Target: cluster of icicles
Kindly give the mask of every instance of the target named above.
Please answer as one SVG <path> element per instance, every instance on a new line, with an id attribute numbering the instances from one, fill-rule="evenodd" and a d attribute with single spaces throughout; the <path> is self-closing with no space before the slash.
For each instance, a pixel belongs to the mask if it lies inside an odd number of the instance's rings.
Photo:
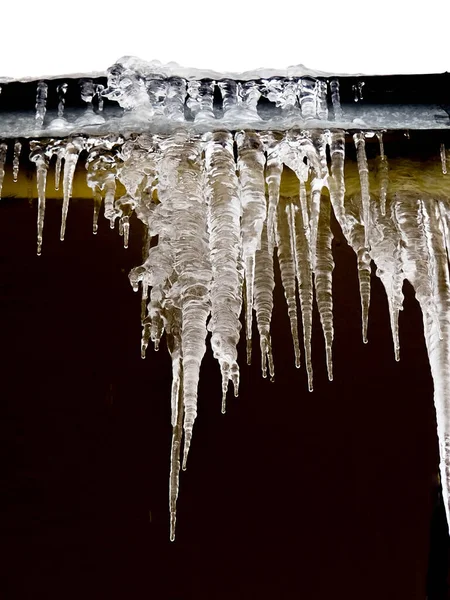
<path id="1" fill-rule="evenodd" d="M 405 278 L 413 285 L 423 313 L 425 337 L 434 382 L 443 490 L 447 512 L 450 475 L 450 289 L 448 254 L 450 250 L 450 206 L 444 199 L 421 198 L 411 192 L 390 194 L 388 163 L 379 132 L 380 154 L 376 164 L 376 189 L 369 188 L 369 171 L 365 148 L 367 133 L 354 134 L 360 183 L 358 193 L 346 195 L 344 175 L 345 131 L 291 130 L 287 132 L 219 131 L 196 136 L 181 128 L 169 136 L 150 135 L 91 137 L 30 141 L 30 159 L 36 163 L 38 195 L 38 254 L 42 248 L 47 173 L 52 156 L 56 156 L 55 178 L 57 187 L 62 170 L 63 196 L 61 239 L 65 230 L 74 173 L 81 154 L 86 165 L 87 183 L 94 195 L 94 234 L 101 204 L 112 228 L 118 218 L 126 247 L 133 210 L 148 229 L 148 239 L 157 236 L 157 245 L 146 244 L 146 262 L 132 270 L 129 277 L 134 290 L 142 290 L 142 357 L 151 339 L 156 349 L 165 333 L 173 370 L 171 398 L 173 432 L 170 479 L 170 537 L 174 540 L 180 464 L 185 468 L 197 412 L 197 393 L 200 369 L 208 338 L 222 375 L 222 411 L 230 380 L 237 396 L 239 385 L 237 347 L 241 331 L 240 314 L 244 305 L 248 363 L 252 353 L 252 319 L 256 315 L 263 376 L 274 376 L 270 331 L 274 284 L 273 263 L 276 252 L 290 320 L 295 365 L 300 368 L 301 354 L 298 331 L 297 294 L 301 311 L 303 338 L 303 359 L 311 391 L 313 386 L 311 347 L 313 300 L 315 296 L 325 341 L 328 376 L 332 379 L 333 308 L 332 303 L 333 256 L 330 223 L 331 209 L 357 258 L 362 311 L 362 337 L 366 343 L 372 259 L 387 293 L 395 358 L 400 359 L 398 320 L 403 301 L 402 286 Z M 292 195 L 280 195 L 280 182 L 284 166 L 295 172 L 299 184 Z M 14 145 L 13 170 L 17 179 L 19 141 Z M 0 145 L 0 176 L 4 171 L 6 144 Z M 116 182 L 120 181 L 127 192 L 117 199 Z M 442 168 L 446 171 L 447 155 L 441 147 Z"/>
<path id="2" fill-rule="evenodd" d="M 273 77 L 266 79 L 242 81 L 226 78 L 216 81 L 212 79 L 190 80 L 177 76 L 167 76 L 158 72 L 141 75 L 125 61 L 125 66 L 119 62 L 108 70 L 108 88 L 86 77 L 76 82 L 80 90 L 80 96 L 86 107 L 85 112 L 72 123 L 67 122 L 65 107 L 69 83 L 56 83 L 57 115 L 50 120 L 46 116 L 48 106 L 49 84 L 40 80 L 36 86 L 35 122 L 38 129 L 45 126 L 51 129 L 63 129 L 69 126 L 100 125 L 106 121 L 103 113 L 104 97 L 118 103 L 130 117 L 136 116 L 138 120 L 160 118 L 178 122 L 192 121 L 201 122 L 219 119 L 226 122 L 244 118 L 247 122 L 263 120 L 257 106 L 261 98 L 265 98 L 279 109 L 284 118 L 296 117 L 304 121 L 318 120 L 327 121 L 329 117 L 328 100 L 330 96 L 335 121 L 342 118 L 339 81 L 336 77 L 329 80 L 310 77 Z M 362 99 L 361 89 L 365 82 L 360 82 L 359 87 L 354 85 L 355 101 Z M 223 102 L 216 103 L 216 89 Z"/>

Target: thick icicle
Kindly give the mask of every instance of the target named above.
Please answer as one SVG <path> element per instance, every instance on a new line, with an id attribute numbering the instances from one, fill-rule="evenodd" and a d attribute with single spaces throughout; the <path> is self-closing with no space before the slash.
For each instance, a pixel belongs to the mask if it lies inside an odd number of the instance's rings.
<path id="1" fill-rule="evenodd" d="M 30 160 L 36 164 L 37 183 L 38 195 L 37 237 L 37 254 L 41 255 L 43 236 L 43 232 L 45 212 L 46 196 L 46 182 L 48 167 L 48 158 L 45 151 L 45 147 L 38 141 L 30 141 Z"/>
<path id="2" fill-rule="evenodd" d="M 332 276 L 334 266 L 334 262 L 332 252 L 332 242 L 333 236 L 330 227 L 330 202 L 326 197 L 322 197 L 320 204 L 320 214 L 319 218 L 314 275 L 314 279 L 317 304 L 325 340 L 327 369 L 329 381 L 333 381 L 332 350 L 332 346 L 334 333 L 333 324 Z"/>
<path id="3" fill-rule="evenodd" d="M 46 105 L 48 92 L 48 88 L 47 84 L 43 81 L 39 81 L 37 85 L 35 110 L 36 108 L 35 119 L 36 125 L 39 129 L 42 127 L 44 122 L 46 111 Z"/>
<path id="4" fill-rule="evenodd" d="M 72 195 L 73 180 L 79 156 L 84 147 L 82 138 L 74 138 L 69 140 L 65 146 L 64 155 L 63 189 L 63 199 L 61 223 L 60 234 L 60 240 L 63 241 L 65 236 L 66 225 L 70 199 Z"/>
<path id="5" fill-rule="evenodd" d="M 291 214 L 290 200 L 280 196 L 279 208 L 277 212 L 276 235 L 278 261 L 280 269 L 282 283 L 286 300 L 294 349 L 295 363 L 296 368 L 299 368 L 301 363 L 300 354 L 297 313 L 296 292 L 295 238 L 292 235 L 294 231 L 289 225 Z"/>
<path id="6" fill-rule="evenodd" d="M 169 297 L 181 310 L 181 341 L 183 360 L 184 447 L 183 454 L 183 469 L 185 469 L 191 441 L 194 422 L 197 414 L 197 394 L 200 366 L 205 351 L 206 323 L 210 310 L 209 288 L 212 274 L 209 259 L 209 247 L 207 233 L 207 208 L 203 188 L 204 179 L 203 166 L 201 161 L 202 145 L 199 140 L 190 140 L 186 131 L 180 130 L 160 144 L 163 152 L 158 171 L 158 194 L 162 205 L 166 205 L 172 215 L 170 226 L 174 234 L 171 241 L 174 254 L 174 268 L 178 278 L 176 284 L 171 288 Z"/>
<path id="7" fill-rule="evenodd" d="M 404 243 L 403 250 L 405 254 L 406 277 L 410 280 L 416 292 L 416 296 L 422 308 L 425 338 L 434 385 L 434 399 L 437 419 L 440 457 L 440 470 L 444 503 L 448 523 L 450 523 L 450 372 L 450 281 L 443 229 L 438 204 L 433 200 L 425 202 L 403 197 L 396 207 L 396 212 Z M 434 269 L 430 272 L 425 264 L 426 260 L 421 251 L 422 246 L 429 246 L 434 259 Z M 424 227 L 417 230 L 414 223 L 418 217 L 424 221 Z"/>
<path id="8" fill-rule="evenodd" d="M 13 181 L 16 183 L 18 179 L 19 170 L 20 162 L 20 158 L 22 147 L 22 145 L 20 141 L 16 140 L 14 145 L 13 168 Z M 1 189 L 0 191 L 0 198 L 1 196 Z"/>
<path id="9" fill-rule="evenodd" d="M 0 200 L 1 198 L 2 190 L 4 177 L 5 173 L 5 169 L 4 167 L 6 160 L 7 148 L 7 144 L 4 142 L 0 142 Z"/>
<path id="10" fill-rule="evenodd" d="M 254 303 L 260 340 L 262 377 L 267 377 L 267 367 L 272 382 L 275 374 L 274 369 L 270 329 L 273 307 L 274 272 L 273 271 L 273 252 L 269 251 L 267 231 L 266 223 L 264 224 L 261 236 L 261 244 L 255 255 Z"/>
<path id="11" fill-rule="evenodd" d="M 211 317 L 208 327 L 212 334 L 211 345 L 215 358 L 219 361 L 222 377 L 222 412 L 225 412 L 227 387 L 229 379 L 233 381 L 235 396 L 238 392 L 239 382 L 239 369 L 237 361 L 237 345 L 239 340 L 241 325 L 239 320 L 242 304 L 242 285 L 243 277 L 241 261 L 241 239 L 240 224 L 241 208 L 239 194 L 239 182 L 236 175 L 233 146 L 233 136 L 228 132 L 216 132 L 206 136 L 205 159 L 208 206 L 208 217 L 210 256 L 213 276 L 211 287 Z"/>
<path id="12" fill-rule="evenodd" d="M 255 265 L 255 253 L 260 244 L 261 234 L 266 215 L 266 206 L 264 172 L 265 157 L 262 143 L 257 133 L 250 131 L 237 133 L 236 138 L 238 153 L 238 167 L 241 190 L 242 219 L 241 223 L 242 231 L 243 260 L 245 271 L 245 308 L 247 351 L 247 363 L 251 364 L 253 304 Z"/>

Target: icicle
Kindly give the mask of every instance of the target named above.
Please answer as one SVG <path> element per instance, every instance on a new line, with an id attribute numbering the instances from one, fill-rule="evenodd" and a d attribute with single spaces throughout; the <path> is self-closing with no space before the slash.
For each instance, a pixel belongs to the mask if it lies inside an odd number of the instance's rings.
<path id="1" fill-rule="evenodd" d="M 313 170 L 313 175 L 311 183 L 310 202 L 309 234 L 311 253 L 311 258 L 312 268 L 315 269 L 316 259 L 317 235 L 318 228 L 322 189 L 328 178 L 328 168 L 327 163 L 326 148 L 328 133 L 314 133 L 312 138 L 318 161 L 317 165 L 315 161 L 312 166 Z"/>
<path id="2" fill-rule="evenodd" d="M 429 216 L 424 210 L 422 201 L 412 196 L 401 195 L 395 205 L 395 218 L 399 228 L 402 242 L 401 246 L 402 266 L 405 278 L 412 283 L 418 300 L 424 314 L 424 320 L 430 318 L 435 321 L 436 331 L 440 330 L 438 311 L 440 310 L 435 297 L 436 290 L 433 289 L 433 281 L 436 271 L 435 258 L 431 256 L 431 248 L 432 244 L 430 240 L 431 234 L 427 220 Z"/>
<path id="3" fill-rule="evenodd" d="M 158 193 L 162 208 L 167 210 L 171 214 L 170 231 L 173 235 L 170 243 L 174 254 L 174 269 L 178 277 L 176 284 L 172 286 L 168 296 L 181 310 L 181 338 L 183 361 L 184 441 L 183 458 L 183 470 L 185 469 L 191 441 L 193 427 L 197 412 L 197 394 L 200 366 L 205 351 L 206 325 L 210 310 L 209 289 L 212 277 L 207 234 L 207 208 L 203 191 L 204 175 L 201 159 L 202 147 L 200 140 L 190 140 L 187 132 L 181 129 L 161 143 L 162 155 L 158 171 Z"/>
<path id="4" fill-rule="evenodd" d="M 148 96 L 153 113 L 153 116 L 163 116 L 165 112 L 165 104 L 167 100 L 168 92 L 168 81 L 161 73 L 150 73 L 145 79 L 145 84 Z"/>
<path id="5" fill-rule="evenodd" d="M 372 203 L 373 235 L 373 241 L 371 245 L 371 256 L 377 266 L 376 274 L 381 280 L 385 289 L 388 301 L 391 329 L 394 349 L 395 361 L 400 360 L 399 321 L 399 311 L 402 310 L 403 300 L 402 286 L 404 277 L 402 269 L 402 260 L 400 234 L 396 224 L 396 219 L 393 202 L 388 202 L 388 217 L 382 210 L 382 206 Z"/>
<path id="6" fill-rule="evenodd" d="M 307 120 L 316 119 L 317 101 L 317 81 L 311 77 L 307 76 L 301 78 L 299 84 L 299 98 L 301 109 L 303 119 Z"/>
<path id="7" fill-rule="evenodd" d="M 98 102 L 98 111 L 102 113 L 104 106 L 104 102 L 103 93 L 105 89 L 105 86 L 101 84 L 94 84 L 94 92 Z"/>
<path id="8" fill-rule="evenodd" d="M 446 151 L 445 144 L 441 142 L 440 149 L 440 155 L 442 167 L 442 172 L 445 176 L 447 174 L 447 170 Z"/>
<path id="9" fill-rule="evenodd" d="M 340 84 L 338 79 L 335 78 L 330 80 L 330 86 L 331 96 L 334 114 L 334 121 L 341 121 L 343 118 L 343 112 L 341 107 L 340 98 Z"/>
<path id="10" fill-rule="evenodd" d="M 263 89 L 263 94 L 278 107 L 282 109 L 284 117 L 296 116 L 300 114 L 298 98 L 299 84 L 298 78 L 273 77 L 262 81 Z"/>
<path id="11" fill-rule="evenodd" d="M 98 231 L 98 219 L 102 203 L 102 198 L 101 194 L 97 191 L 94 191 L 93 196 L 94 203 L 93 214 L 93 226 L 92 231 L 94 235 L 96 235 Z"/>
<path id="12" fill-rule="evenodd" d="M 83 138 L 75 138 L 69 140 L 65 146 L 64 157 L 63 188 L 63 201 L 60 234 L 60 240 L 63 241 L 65 236 L 66 225 L 70 199 L 72 195 L 73 180 L 77 163 L 80 153 L 83 149 Z"/>
<path id="13" fill-rule="evenodd" d="M 79 83 L 80 85 L 80 93 L 82 101 L 86 103 L 86 112 L 93 112 L 93 98 L 95 94 L 94 84 L 92 79 L 80 79 Z"/>
<path id="14" fill-rule="evenodd" d="M 365 245 L 369 250 L 370 246 L 369 238 L 370 236 L 370 200 L 369 181 L 368 166 L 365 149 L 365 138 L 364 133 L 360 132 L 361 133 L 355 133 L 353 136 L 357 153 L 357 159 L 359 175 L 361 187 L 362 209 L 362 216 L 365 233 Z"/>
<path id="15" fill-rule="evenodd" d="M 389 181 L 388 173 L 389 169 L 387 158 L 384 152 L 383 136 L 383 132 L 377 132 L 377 136 L 379 141 L 380 147 L 380 160 L 378 170 L 378 175 L 380 184 L 380 199 L 381 213 L 384 217 L 386 208 L 386 198 Z"/>
<path id="16" fill-rule="evenodd" d="M 238 102 L 237 95 L 237 82 L 233 79 L 225 78 L 217 82 L 221 93 L 223 108 L 223 112 L 224 118 L 231 114 L 236 110 L 237 102 Z"/>
<path id="17" fill-rule="evenodd" d="M 18 180 L 19 169 L 20 163 L 20 158 L 22 147 L 22 145 L 20 141 L 16 140 L 14 146 L 13 169 L 13 181 L 16 183 Z M 0 198 L 1 196 L 1 189 L 0 191 Z"/>
<path id="18" fill-rule="evenodd" d="M 363 100 L 362 89 L 365 84 L 365 82 L 361 81 L 356 84 L 352 85 L 352 89 L 354 94 L 354 102 L 356 103 L 362 100 Z"/>
<path id="19" fill-rule="evenodd" d="M 310 204 L 308 201 L 305 182 L 306 184 L 307 172 L 305 179 L 300 179 L 299 184 L 299 193 L 300 207 L 302 214 L 302 220 L 308 242 L 310 243 Z"/>
<path id="20" fill-rule="evenodd" d="M 87 176 L 86 183 L 92 189 L 94 200 L 94 232 L 95 234 L 96 216 L 96 207 L 100 205 L 103 190 L 105 197 L 105 216 L 110 222 L 110 226 L 113 230 L 115 223 L 115 219 L 119 216 L 117 211 L 114 206 L 115 193 L 116 189 L 116 179 L 118 164 L 118 157 L 114 147 L 122 143 L 123 139 L 119 137 L 111 136 L 111 138 L 106 137 L 95 141 L 90 140 L 86 143 L 86 147 L 90 149 L 86 162 Z"/>
<path id="21" fill-rule="evenodd" d="M 237 107 L 240 111 L 240 117 L 248 122 L 258 121 L 262 120 L 257 111 L 257 104 L 261 94 L 257 81 L 249 80 L 250 81 L 238 82 L 237 87 Z"/>
<path id="22" fill-rule="evenodd" d="M 274 273 L 273 270 L 273 253 L 269 252 L 266 223 L 264 224 L 261 236 L 261 246 L 257 251 L 255 257 L 254 303 L 260 340 L 262 377 L 267 378 L 267 366 L 272 382 L 274 378 L 274 369 L 270 331 L 270 325 L 272 316 L 273 306 Z"/>
<path id="23" fill-rule="evenodd" d="M 241 208 L 239 194 L 239 182 L 236 176 L 236 167 L 234 159 L 233 136 L 228 132 L 217 132 L 205 135 L 205 162 L 207 185 L 209 241 L 210 255 L 213 277 L 211 288 L 211 317 L 208 327 L 212 333 L 211 345 L 215 358 L 219 361 L 222 377 L 222 412 L 225 412 L 228 381 L 233 380 L 235 396 L 239 393 L 239 369 L 237 361 L 237 345 L 239 340 L 241 325 L 239 320 L 242 304 L 242 285 L 243 277 L 241 261 L 241 239 L 240 224 Z"/>
<path id="24" fill-rule="evenodd" d="M 4 165 L 5 165 L 7 150 L 7 144 L 4 142 L 0 142 L 0 200 L 1 198 L 2 190 L 5 171 Z"/>
<path id="25" fill-rule="evenodd" d="M 296 203 L 291 202 L 289 205 L 288 218 L 291 239 L 295 240 L 295 250 L 296 272 L 298 283 L 299 296 L 302 315 L 304 347 L 305 353 L 305 363 L 307 374 L 309 391 L 313 391 L 313 375 L 311 351 L 312 323 L 313 295 L 313 285 L 312 274 L 311 253 L 309 241 L 307 235 L 307 228 L 303 220 L 302 212 L 299 208 Z"/>
<path id="26" fill-rule="evenodd" d="M 326 80 L 317 80 L 317 105 L 316 110 L 318 118 L 322 120 L 328 120 L 328 113 L 327 92 L 328 84 Z"/>
<path id="27" fill-rule="evenodd" d="M 283 168 L 283 163 L 280 154 L 280 137 L 271 132 L 266 139 L 267 152 L 266 173 L 266 181 L 268 189 L 268 196 L 267 223 L 268 245 L 269 253 L 273 256 L 274 239 L 276 224 L 276 215 L 279 198 L 281 177 Z"/>
<path id="28" fill-rule="evenodd" d="M 332 242 L 333 236 L 330 227 L 330 201 L 326 198 L 322 197 L 320 204 L 320 214 L 319 218 L 314 277 L 317 304 L 325 340 L 327 369 L 329 381 L 333 381 L 332 352 L 332 346 L 334 333 L 333 326 L 332 274 L 334 267 L 334 262 L 332 252 Z"/>
<path id="29" fill-rule="evenodd" d="M 242 235 L 243 259 L 245 270 L 245 306 L 247 353 L 247 363 L 251 364 L 252 334 L 253 302 L 255 267 L 255 253 L 260 244 L 261 235 L 263 224 L 266 218 L 266 208 L 264 170 L 265 158 L 261 141 L 257 133 L 250 131 L 237 133 L 236 138 L 238 153 L 238 167 L 241 190 L 242 220 L 241 219 Z"/>
<path id="30" fill-rule="evenodd" d="M 204 79 L 200 81 L 190 81 L 187 88 L 188 96 L 187 105 L 194 117 L 195 121 L 201 121 L 213 119 L 215 118 L 213 110 L 214 91 L 215 83 L 213 80 L 208 79 Z"/>
<path id="31" fill-rule="evenodd" d="M 126 194 L 119 199 L 115 201 L 115 209 L 120 215 L 120 219 L 119 224 L 120 228 L 119 231 L 120 235 L 123 235 L 124 241 L 124 248 L 128 248 L 129 240 L 130 218 L 136 206 L 136 201 L 133 197 L 128 194 Z"/>
<path id="32" fill-rule="evenodd" d="M 62 165 L 62 161 L 64 157 L 64 152 L 65 148 L 62 144 L 55 152 L 56 156 L 55 173 L 55 190 L 57 191 L 59 190 L 61 171 Z"/>
<path id="33" fill-rule="evenodd" d="M 168 344 L 172 359 L 173 380 L 172 381 L 172 426 L 171 463 L 169 481 L 169 500 L 170 522 L 170 540 L 175 541 L 176 517 L 176 506 L 179 488 L 180 463 L 181 445 L 183 430 L 183 371 L 181 355 L 180 353 L 181 341 L 178 334 L 172 334 L 168 336 Z"/>
<path id="34" fill-rule="evenodd" d="M 48 166 L 48 159 L 45 152 L 45 148 L 41 145 L 39 141 L 30 141 L 30 160 L 36 163 L 37 184 L 38 194 L 38 206 L 37 229 L 37 254 L 41 255 L 43 236 L 44 219 L 45 215 L 46 191 L 46 182 Z"/>
<path id="35" fill-rule="evenodd" d="M 218 82 L 218 86 L 221 92 L 223 103 L 223 116 L 224 120 L 245 120 L 246 122 L 259 121 L 261 119 L 257 111 L 257 104 L 261 94 L 257 82 L 252 80 L 243 82 L 237 82 L 232 79 L 226 78 Z"/>
<path id="36" fill-rule="evenodd" d="M 290 201 L 283 197 L 280 197 L 279 208 L 277 212 L 276 227 L 276 231 L 277 251 L 282 283 L 286 300 L 294 349 L 295 363 L 296 368 L 300 368 L 300 350 L 298 328 L 296 298 L 296 293 L 295 238 L 294 229 L 291 220 L 291 210 Z"/>
<path id="37" fill-rule="evenodd" d="M 362 313 L 362 334 L 363 342 L 367 343 L 368 317 L 370 302 L 371 259 L 365 243 L 365 232 L 361 220 L 361 199 L 350 198 L 347 207 L 344 202 L 345 194 L 344 165 L 345 155 L 345 141 L 344 132 L 339 130 L 331 133 L 331 176 L 328 180 L 331 202 L 336 217 L 341 227 L 345 237 L 357 255 L 358 273 Z"/>
<path id="38" fill-rule="evenodd" d="M 48 88 L 47 84 L 43 81 L 39 81 L 37 85 L 36 100 L 35 108 L 36 110 L 35 117 L 36 127 L 40 128 L 43 127 L 46 111 L 46 105 L 48 92 Z"/>
<path id="39" fill-rule="evenodd" d="M 77 125 L 81 126 L 84 125 L 95 125 L 104 123 L 104 117 L 95 113 L 93 103 L 94 97 L 98 95 L 99 101 L 99 110 L 103 110 L 103 95 L 106 95 L 106 90 L 104 94 L 103 86 L 94 84 L 92 79 L 88 78 L 79 79 L 81 100 L 86 103 L 86 108 L 84 112 L 76 121 Z M 124 88 L 129 92 L 127 84 Z"/>
<path id="40" fill-rule="evenodd" d="M 345 135 L 343 131 L 338 130 L 331 133 L 330 156 L 331 154 L 331 177 L 328 178 L 328 184 L 330 192 L 330 198 L 334 213 L 339 224 L 346 238 L 348 237 L 347 224 L 345 216 L 344 197 L 345 199 L 345 180 L 344 175 L 345 153 Z"/>
<path id="41" fill-rule="evenodd" d="M 438 204 L 434 200 L 423 202 L 402 197 L 396 206 L 396 213 L 404 242 L 407 269 L 406 276 L 411 282 L 416 292 L 416 296 L 422 308 L 425 338 L 434 385 L 434 398 L 437 419 L 440 457 L 440 470 L 444 503 L 448 523 L 450 523 L 450 372 L 450 282 L 443 230 Z M 420 247 L 425 245 L 429 247 L 434 260 L 434 269 L 430 272 L 425 264 L 427 260 L 422 253 Z M 422 219 L 426 225 L 419 233 L 413 223 L 418 216 L 418 211 L 422 212 Z"/>
<path id="42" fill-rule="evenodd" d="M 58 100 L 58 118 L 63 118 L 64 116 L 65 100 L 66 92 L 67 94 L 68 85 L 67 83 L 63 83 L 57 86 Z"/>
<path id="43" fill-rule="evenodd" d="M 186 95 L 186 80 L 180 77 L 172 77 L 168 79 L 168 85 L 165 109 L 165 113 L 169 119 L 177 121 L 185 121 L 184 110 Z"/>

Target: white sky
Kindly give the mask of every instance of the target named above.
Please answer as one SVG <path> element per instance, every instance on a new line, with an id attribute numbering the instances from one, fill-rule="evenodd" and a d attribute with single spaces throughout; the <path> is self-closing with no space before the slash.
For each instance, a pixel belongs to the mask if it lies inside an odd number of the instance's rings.
<path id="1" fill-rule="evenodd" d="M 1 7 L 0 62 L 0 76 L 38 76 L 103 71 L 123 55 L 134 55 L 147 60 L 175 61 L 184 66 L 236 72 L 262 67 L 281 68 L 301 63 L 309 68 L 338 73 L 362 73 L 371 74 L 443 72 L 450 69 L 450 0 L 308 0 L 281 1 L 253 0 L 123 0 L 58 0 L 6 0 Z"/>

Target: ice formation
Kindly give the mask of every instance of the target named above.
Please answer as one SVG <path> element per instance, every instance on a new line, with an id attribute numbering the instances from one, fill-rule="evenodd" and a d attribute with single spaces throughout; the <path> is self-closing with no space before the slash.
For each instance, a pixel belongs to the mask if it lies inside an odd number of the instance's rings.
<path id="1" fill-rule="evenodd" d="M 252 356 L 252 322 L 256 317 L 263 377 L 274 377 L 276 358 L 272 356 L 270 328 L 273 305 L 274 260 L 278 260 L 292 335 L 294 365 L 306 368 L 309 390 L 313 389 L 311 338 L 314 297 L 324 335 L 328 376 L 332 381 L 333 308 L 332 285 L 333 267 L 331 216 L 333 212 L 357 258 L 362 314 L 362 342 L 367 343 L 372 259 L 387 294 L 395 360 L 400 358 L 398 318 L 403 302 L 402 286 L 405 279 L 413 285 L 422 310 L 426 344 L 434 382 L 443 493 L 450 523 L 450 282 L 448 258 L 450 251 L 450 212 L 447 197 L 419 193 L 390 176 L 382 130 L 376 132 L 379 154 L 375 169 L 369 169 L 365 143 L 376 135 L 364 128 L 353 133 L 359 184 L 346 187 L 345 166 L 346 131 L 335 124 L 343 119 L 338 78 L 282 77 L 243 81 L 183 78 L 128 58 L 110 68 L 107 88 L 86 78 L 81 83 L 81 95 L 86 107 L 77 122 L 94 126 L 104 123 L 102 98 L 116 100 L 125 111 L 112 133 L 74 133 L 66 137 L 39 136 L 29 142 L 30 159 L 35 163 L 38 195 L 37 252 L 42 252 L 48 170 L 54 166 L 54 185 L 58 189 L 62 170 L 63 202 L 60 237 L 64 238 L 75 171 L 85 164 L 87 184 L 94 198 L 93 233 L 97 231 L 100 206 L 113 229 L 117 220 L 127 248 L 130 232 L 130 218 L 134 211 L 157 244 L 146 244 L 146 258 L 129 275 L 133 289 L 142 293 L 142 358 L 151 340 L 156 350 L 164 334 L 172 362 L 171 410 L 173 431 L 169 490 L 170 536 L 174 540 L 180 466 L 185 470 L 197 412 L 197 393 L 202 359 L 208 343 L 220 366 L 223 413 L 230 381 L 236 396 L 240 387 L 237 350 L 243 309 L 248 363 Z M 282 126 L 267 128 L 256 104 L 262 94 L 278 107 Z M 45 125 L 48 85 L 37 83 L 35 124 Z M 66 84 L 58 85 L 57 117 L 60 126 L 65 117 Z M 13 139 L 13 174 L 17 181 L 20 154 L 25 142 Z M 4 174 L 8 142 L 0 142 L 0 190 Z M 283 171 L 296 174 L 289 189 L 281 186 Z M 439 151 L 443 175 L 447 172 L 447 152 L 443 143 Z M 354 87 L 355 103 L 363 101 L 362 82 Z M 299 340 L 297 297 L 301 311 L 303 345 Z M 213 98 L 220 92 L 223 102 L 219 111 Z M 145 131 L 132 129 L 138 123 Z M 292 126 L 298 119 L 304 126 Z"/>

